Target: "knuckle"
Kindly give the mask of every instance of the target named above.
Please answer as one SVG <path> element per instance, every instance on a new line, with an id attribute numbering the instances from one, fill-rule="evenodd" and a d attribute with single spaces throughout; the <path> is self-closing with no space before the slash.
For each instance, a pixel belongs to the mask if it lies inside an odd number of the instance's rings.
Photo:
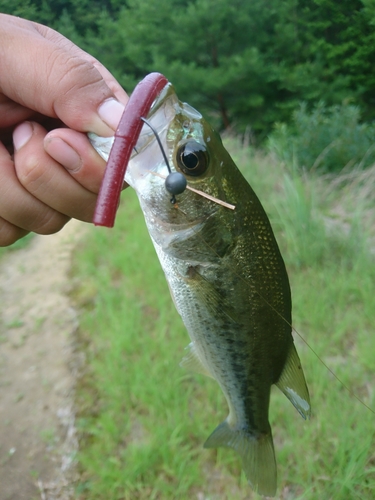
<path id="1" fill-rule="evenodd" d="M 91 88 L 101 84 L 103 80 L 101 75 L 92 63 L 78 56 L 74 56 L 69 59 L 69 65 L 64 64 L 65 68 L 66 68 L 62 77 L 59 83 L 61 90 L 60 94 L 57 99 L 57 103 L 61 102 L 68 105 L 72 98 L 72 96 L 81 95 L 91 90 Z"/>
<path id="2" fill-rule="evenodd" d="M 39 186 L 42 182 L 43 176 L 45 173 L 45 169 L 41 163 L 39 158 L 37 154 L 31 152 L 24 156 L 23 162 L 16 162 L 16 170 L 18 179 L 21 184 L 31 193 L 38 191 Z"/>
<path id="3" fill-rule="evenodd" d="M 53 234 L 61 230 L 70 219 L 69 217 L 52 210 L 47 207 L 45 211 L 38 214 L 38 217 L 34 221 L 33 227 L 33 231 L 38 234 L 44 235 L 48 235 Z"/>
<path id="4" fill-rule="evenodd" d="M 58 83 L 59 89 L 59 93 L 55 97 L 53 102 L 54 114 L 68 121 L 67 125 L 73 123 L 81 130 L 86 130 L 88 124 L 85 122 L 91 118 L 91 114 L 98 106 L 101 102 L 112 95 L 111 91 L 104 81 L 100 73 L 92 63 L 77 55 L 73 55 L 67 60 L 64 53 L 57 56 L 58 65 L 64 64 L 64 71 L 61 71 L 62 77 Z M 90 112 L 82 113 L 82 105 L 83 101 L 90 108 Z M 54 74 L 50 74 L 50 79 L 54 78 Z"/>

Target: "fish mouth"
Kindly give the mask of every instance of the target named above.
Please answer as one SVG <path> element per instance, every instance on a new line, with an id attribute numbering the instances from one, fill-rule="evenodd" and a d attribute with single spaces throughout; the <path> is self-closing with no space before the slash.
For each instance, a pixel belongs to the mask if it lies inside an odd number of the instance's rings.
<path id="1" fill-rule="evenodd" d="M 145 122 L 130 158 L 129 163 L 124 180 L 131 186 L 136 189 L 138 193 L 142 193 L 142 188 L 138 184 L 143 184 L 143 180 L 146 176 L 150 179 L 150 173 L 156 172 L 165 177 L 169 174 L 168 169 L 164 162 L 163 157 L 153 131 Z M 164 149 L 168 153 L 168 149 L 166 139 L 170 125 L 179 109 L 179 102 L 172 83 L 167 83 L 153 103 L 147 116 L 147 120 L 158 135 Z M 101 137 L 92 133 L 88 133 L 89 140 L 94 148 L 101 157 L 107 162 L 115 137 Z M 159 178 L 152 176 L 152 185 L 159 184 L 163 181 Z"/>
<path id="2" fill-rule="evenodd" d="M 175 92 L 171 83 L 167 83 L 153 103 L 146 118 L 151 124 L 157 133 L 161 134 L 169 125 L 176 113 L 175 106 L 178 102 Z M 107 162 L 116 136 L 104 137 L 99 136 L 94 133 L 89 132 L 87 135 L 92 145 L 99 155 Z M 147 147 L 155 138 L 154 134 L 149 126 L 144 124 L 135 147 L 131 156 L 133 158 L 143 152 Z"/>
<path id="3" fill-rule="evenodd" d="M 147 116 L 147 123 L 144 123 L 139 137 L 131 156 L 124 180 L 137 191 L 138 195 L 142 197 L 147 195 L 150 191 L 156 187 L 160 187 L 169 173 L 168 167 L 164 160 L 163 154 L 155 135 L 157 135 L 163 149 L 170 162 L 171 158 L 169 149 L 167 145 L 167 137 L 170 126 L 178 111 L 179 107 L 179 101 L 172 85 L 169 82 L 163 89 L 152 105 Z M 158 176 L 151 175 L 156 172 Z"/>
<path id="4" fill-rule="evenodd" d="M 177 115 L 181 115 L 188 121 L 199 121 L 203 118 L 200 113 L 188 104 L 180 102 L 176 94 L 172 84 L 168 82 L 153 103 L 148 114 L 147 119 L 148 123 L 144 123 L 136 145 L 130 159 L 129 166 L 124 180 L 131 186 L 136 188 L 140 197 L 144 192 L 145 187 L 142 183 L 142 179 L 146 177 L 151 186 L 164 185 L 165 179 L 175 169 L 173 160 L 174 144 L 177 140 L 178 134 L 183 132 L 179 128 L 172 125 L 176 120 Z M 169 162 L 169 167 L 165 162 L 163 155 L 163 151 L 160 150 L 159 142 Z M 159 141 L 155 139 L 155 134 L 157 134 Z M 137 182 L 141 184 L 136 187 Z"/>
<path id="5" fill-rule="evenodd" d="M 203 116 L 188 104 L 179 101 L 172 84 L 168 82 L 154 101 L 148 113 L 147 117 L 139 117 L 146 118 L 152 127 L 152 130 L 147 123 L 144 123 L 137 142 L 130 157 L 129 164 L 124 180 L 141 194 L 142 191 L 136 188 L 137 182 L 146 176 L 150 179 L 153 176 L 152 185 L 159 184 L 164 181 L 149 174 L 156 172 L 164 178 L 168 176 L 169 170 L 165 163 L 157 141 L 155 137 L 155 133 L 158 135 L 159 139 L 173 169 L 172 152 L 167 143 L 167 136 L 172 122 L 174 121 L 177 114 L 183 111 L 184 115 L 194 120 L 200 120 Z M 87 133 L 88 137 L 92 145 L 99 155 L 107 162 L 115 137 L 100 137 L 93 133 Z"/>
<path id="6" fill-rule="evenodd" d="M 178 105 L 178 98 L 171 83 L 167 83 L 166 85 L 153 103 L 147 116 L 147 120 L 160 138 L 166 133 L 172 120 L 173 120 L 176 114 L 176 105 Z M 135 147 L 131 156 L 131 159 L 140 154 L 155 140 L 155 134 L 148 124 L 146 122 L 142 128 L 141 132 Z"/>
<path id="7" fill-rule="evenodd" d="M 172 84 L 168 82 L 153 103 L 147 116 L 147 120 L 152 126 L 159 136 L 169 129 L 171 123 L 174 119 L 177 113 L 183 109 L 185 115 L 196 120 L 202 119 L 202 115 L 192 107 L 186 103 L 183 103 L 179 101 Z M 143 127 L 139 138 L 133 152 L 131 158 L 142 152 L 154 138 L 154 133 L 149 126 L 145 123 Z"/>

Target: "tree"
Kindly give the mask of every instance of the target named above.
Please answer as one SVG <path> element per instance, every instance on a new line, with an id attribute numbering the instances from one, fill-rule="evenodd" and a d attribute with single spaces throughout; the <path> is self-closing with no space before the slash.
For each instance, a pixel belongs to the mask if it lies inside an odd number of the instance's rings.
<path id="1" fill-rule="evenodd" d="M 330 106 L 347 102 L 360 106 L 364 118 L 370 122 L 375 116 L 374 88 L 375 84 L 375 0 L 250 0 L 126 0 L 36 0 L 0 0 L 0 11 L 12 13 L 47 24 L 63 33 L 106 65 L 128 91 L 150 71 L 162 71 L 175 85 L 179 96 L 208 116 L 217 128 L 233 126 L 240 131 L 250 127 L 260 140 L 270 132 L 275 122 L 289 122 L 295 109 L 304 101 L 311 110 L 320 100 Z"/>
<path id="2" fill-rule="evenodd" d="M 252 2 L 219 0 L 160 0 L 156 3 L 150 0 L 130 0 L 126 8 L 122 9 L 116 19 L 106 16 L 101 20 L 99 42 L 95 50 L 99 58 L 103 48 L 108 55 L 109 38 L 122 48 L 110 54 L 112 69 L 123 84 L 129 85 L 131 81 L 137 80 L 150 71 L 160 70 L 174 83 L 181 98 L 188 101 L 202 111 L 209 114 L 218 127 L 226 127 L 233 123 L 240 127 L 251 126 L 256 132 L 263 132 L 282 111 L 282 107 L 275 113 L 276 102 L 282 97 L 283 90 L 277 85 L 279 68 L 282 60 L 282 50 L 293 45 L 288 42 L 292 30 L 277 29 L 283 24 L 283 17 L 287 8 L 280 9 L 280 1 L 268 0 L 266 9 L 264 0 L 252 0 Z M 284 4 L 294 6 L 294 0 L 290 0 Z"/>

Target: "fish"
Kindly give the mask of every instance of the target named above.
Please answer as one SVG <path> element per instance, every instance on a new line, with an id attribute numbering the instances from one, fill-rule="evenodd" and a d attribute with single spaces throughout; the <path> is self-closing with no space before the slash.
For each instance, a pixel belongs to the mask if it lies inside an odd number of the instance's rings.
<path id="1" fill-rule="evenodd" d="M 275 496 L 277 489 L 277 468 L 269 412 L 271 385 L 276 385 L 286 396 L 305 420 L 312 414 L 309 394 L 300 360 L 292 337 L 292 309 L 291 292 L 287 272 L 268 217 L 259 199 L 226 150 L 219 135 L 196 109 L 179 100 L 172 84 L 168 83 L 153 104 L 147 118 L 158 136 L 170 165 L 166 165 L 153 131 L 145 123 L 129 163 L 124 180 L 136 191 L 149 233 L 167 281 L 174 304 L 189 334 L 190 343 L 180 365 L 185 368 L 208 376 L 217 382 L 226 399 L 229 409 L 228 417 L 215 428 L 204 444 L 205 448 L 233 448 L 240 457 L 245 474 L 254 491 L 265 496 Z M 170 171 L 183 174 L 189 188 L 172 197 L 164 185 Z M 107 160 L 112 139 L 91 136 L 90 140 L 98 152 Z M 208 200 L 202 193 L 213 198 Z"/>

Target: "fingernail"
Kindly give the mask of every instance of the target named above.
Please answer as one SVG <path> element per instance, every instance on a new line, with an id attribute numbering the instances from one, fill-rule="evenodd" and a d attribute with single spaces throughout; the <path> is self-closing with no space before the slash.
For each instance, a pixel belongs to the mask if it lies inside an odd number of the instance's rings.
<path id="1" fill-rule="evenodd" d="M 69 171 L 74 172 L 78 172 L 82 165 L 82 159 L 74 149 L 68 144 L 59 137 L 48 137 L 45 141 L 45 149 L 49 155 L 55 159 L 59 163 Z"/>
<path id="2" fill-rule="evenodd" d="M 120 120 L 125 108 L 125 106 L 114 98 L 111 98 L 106 100 L 100 105 L 98 109 L 98 113 L 100 117 L 108 126 L 114 130 L 116 130 Z"/>
<path id="3" fill-rule="evenodd" d="M 15 151 L 18 151 L 20 149 L 29 141 L 33 134 L 33 128 L 30 122 L 25 122 L 21 124 L 14 130 L 13 135 L 13 142 Z"/>

